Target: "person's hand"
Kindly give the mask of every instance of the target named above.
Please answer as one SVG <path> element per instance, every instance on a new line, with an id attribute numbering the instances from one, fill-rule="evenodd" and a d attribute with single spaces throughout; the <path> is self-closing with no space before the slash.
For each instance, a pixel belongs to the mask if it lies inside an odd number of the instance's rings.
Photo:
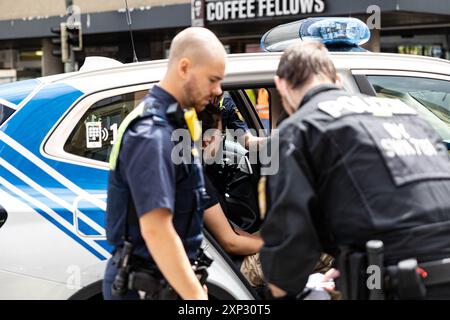
<path id="1" fill-rule="evenodd" d="M 323 287 L 327 292 L 331 292 L 334 291 L 336 286 L 335 285 L 334 279 L 338 278 L 340 275 L 339 271 L 337 269 L 331 268 L 331 269 L 327 271 L 324 275 L 324 277 L 321 283 L 321 287 Z"/>
<path id="2" fill-rule="evenodd" d="M 327 292 L 331 294 L 335 294 L 335 284 L 334 279 L 338 278 L 340 275 L 339 271 L 336 269 L 332 268 L 325 273 L 320 281 L 313 286 L 316 288 L 321 288 Z M 268 286 L 270 290 L 273 297 L 276 298 L 282 298 L 286 296 L 287 296 L 287 292 L 281 289 L 273 284 L 269 283 Z"/>
<path id="3" fill-rule="evenodd" d="M 336 286 L 334 280 L 340 276 L 339 270 L 332 268 L 325 273 L 322 283 L 324 285 L 323 288 L 330 296 L 332 300 L 341 300 L 342 296 L 340 292 L 336 290 Z"/>
<path id="4" fill-rule="evenodd" d="M 281 298 L 287 295 L 287 292 L 274 285 L 270 283 L 269 282 L 268 286 L 271 291 L 272 296 L 275 298 Z"/>

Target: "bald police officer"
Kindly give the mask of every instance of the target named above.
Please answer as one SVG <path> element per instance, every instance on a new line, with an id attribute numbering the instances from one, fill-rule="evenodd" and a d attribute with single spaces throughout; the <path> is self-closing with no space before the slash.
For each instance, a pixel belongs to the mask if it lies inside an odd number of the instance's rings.
<path id="1" fill-rule="evenodd" d="M 107 266 L 103 286 L 103 294 L 106 299 L 137 299 L 143 296 L 150 299 L 174 297 L 173 293 L 184 299 L 207 299 L 207 294 L 190 265 L 196 258 L 202 239 L 204 180 L 197 153 L 188 156 L 189 161 L 176 164 L 170 156 L 176 143 L 171 140 L 171 133 L 177 129 L 191 129 L 185 121 L 188 106 L 200 112 L 212 98 L 222 93 L 220 83 L 224 76 L 226 53 L 221 43 L 213 33 L 203 28 L 188 28 L 179 33 L 172 41 L 166 74 L 159 84 L 154 86 L 141 104 L 124 121 L 119 130 L 123 135 L 115 145 L 110 159 L 111 167 L 108 190 L 106 231 L 108 240 L 114 247 L 114 253 Z"/>
<path id="2" fill-rule="evenodd" d="M 365 252 L 365 244 L 370 240 L 381 240 L 384 244 L 384 265 L 396 270 L 397 284 L 385 298 L 450 298 L 450 280 L 449 265 L 440 259 L 450 257 L 450 163 L 447 150 L 440 138 L 430 126 L 417 116 L 415 110 L 400 101 L 373 97 L 355 96 L 340 89 L 340 79 L 325 47 L 318 42 L 293 44 L 282 55 L 275 79 L 276 86 L 282 98 L 283 106 L 289 117 L 279 125 L 279 172 L 268 178 L 268 194 L 271 201 L 266 222 L 261 231 L 265 243 L 259 256 L 273 297 L 296 297 L 303 289 L 310 274 L 322 251 L 338 257 L 341 248 L 351 248 L 355 251 Z M 415 264 L 397 264 L 407 258 L 415 258 L 423 268 L 409 268 Z M 361 274 L 359 270 L 354 270 L 353 280 Z"/>

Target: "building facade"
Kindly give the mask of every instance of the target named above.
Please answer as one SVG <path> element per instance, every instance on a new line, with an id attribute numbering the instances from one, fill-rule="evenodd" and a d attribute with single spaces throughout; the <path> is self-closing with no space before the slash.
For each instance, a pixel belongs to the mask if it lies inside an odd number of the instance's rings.
<path id="1" fill-rule="evenodd" d="M 0 69 L 16 69 L 18 79 L 24 79 L 64 72 L 64 66 L 59 57 L 53 56 L 52 51 L 59 46 L 54 44 L 50 39 L 59 37 L 50 30 L 60 26 L 60 22 L 67 22 L 71 20 L 79 20 L 82 26 L 83 42 L 83 50 L 76 53 L 76 64 L 81 66 L 86 56 L 100 55 L 113 58 L 125 63 L 133 60 L 131 40 L 125 7 L 125 0 L 33 0 L 1 0 L 0 5 Z M 191 2 L 184 0 L 128 0 L 133 33 L 137 55 L 140 61 L 163 58 L 166 50 L 175 34 L 191 24 Z"/>
<path id="2" fill-rule="evenodd" d="M 129 8 L 137 56 L 141 61 L 166 57 L 171 40 L 177 32 L 191 25 L 207 27 L 216 33 L 230 53 L 259 51 L 260 37 L 268 30 L 276 25 L 314 16 L 352 16 L 360 19 L 368 24 L 372 33 L 371 42 L 366 46 L 369 50 L 429 55 L 449 59 L 450 25 L 450 0 L 360 0 L 356 1 L 340 0 L 127 0 Z M 51 54 L 56 45 L 50 40 L 56 36 L 50 29 L 70 20 L 81 21 L 83 37 L 83 50 L 75 54 L 76 65 L 81 65 L 86 56 L 98 55 L 110 57 L 126 63 L 133 60 L 131 40 L 124 0 L 1 0 L 0 5 L 0 69 L 14 71 L 18 80 L 63 72 L 65 70 L 60 58 Z"/>

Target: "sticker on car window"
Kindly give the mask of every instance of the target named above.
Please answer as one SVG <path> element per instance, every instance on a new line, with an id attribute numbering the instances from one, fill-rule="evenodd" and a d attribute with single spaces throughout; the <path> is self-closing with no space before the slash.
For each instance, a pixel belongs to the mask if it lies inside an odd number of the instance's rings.
<path id="1" fill-rule="evenodd" d="M 438 136 L 429 126 L 416 116 L 404 116 L 384 120 L 373 117 L 366 117 L 360 121 L 378 148 L 387 167 L 396 185 L 399 186 L 418 180 L 439 179 L 450 179 L 450 163 L 448 151 Z"/>
<path id="2" fill-rule="evenodd" d="M 102 129 L 102 123 L 100 122 L 87 122 L 86 125 L 86 147 L 90 149 L 95 148 L 101 148 L 102 146 L 102 135 L 108 135 L 108 132 L 105 128 L 105 133 Z"/>
<path id="3" fill-rule="evenodd" d="M 102 127 L 102 122 L 95 122 L 91 121 L 85 123 L 86 129 L 86 148 L 91 149 L 102 148 L 103 144 L 107 142 L 109 138 L 111 140 L 108 144 L 112 145 L 115 143 L 117 135 L 118 129 L 118 123 L 112 123 L 109 129 Z M 110 133 L 111 130 L 111 135 Z"/>

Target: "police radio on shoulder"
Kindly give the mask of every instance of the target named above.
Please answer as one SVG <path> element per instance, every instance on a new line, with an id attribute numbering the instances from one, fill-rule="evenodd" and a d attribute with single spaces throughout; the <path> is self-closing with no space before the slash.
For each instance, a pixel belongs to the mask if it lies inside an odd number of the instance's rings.
<path id="1" fill-rule="evenodd" d="M 280 25 L 266 32 L 261 39 L 261 47 L 264 51 L 273 52 L 282 51 L 291 44 L 299 41 L 312 40 L 319 41 L 330 47 L 341 47 L 356 48 L 367 42 L 370 38 L 370 31 L 366 24 L 355 18 L 336 18 L 310 18 L 298 21 Z"/>

